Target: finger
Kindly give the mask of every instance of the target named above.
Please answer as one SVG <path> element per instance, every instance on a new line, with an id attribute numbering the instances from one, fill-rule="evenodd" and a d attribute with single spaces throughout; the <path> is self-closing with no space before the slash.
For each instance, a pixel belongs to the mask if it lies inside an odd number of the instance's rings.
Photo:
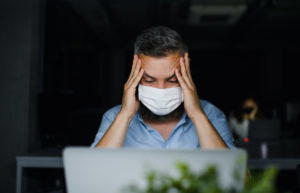
<path id="1" fill-rule="evenodd" d="M 134 80 L 137 75 L 138 75 L 141 68 L 141 63 L 140 59 L 138 59 L 134 72 L 132 76 L 128 82 L 129 87 L 130 86 Z"/>
<path id="2" fill-rule="evenodd" d="M 134 72 L 137 62 L 138 58 L 136 54 L 135 53 L 133 60 L 131 71 L 129 77 L 130 78 L 131 78 Z"/>
<path id="3" fill-rule="evenodd" d="M 125 86 L 126 88 L 132 78 L 137 65 L 138 58 L 139 57 L 135 54 L 133 59 L 131 71 L 127 80 L 125 84 Z"/>
<path id="4" fill-rule="evenodd" d="M 180 74 L 178 69 L 175 69 L 175 73 L 179 82 L 182 89 L 184 90 L 188 89 L 188 87 L 185 82 L 181 75 L 182 74 Z"/>
<path id="5" fill-rule="evenodd" d="M 190 63 L 190 59 L 188 53 L 186 53 L 184 57 L 184 61 L 187 71 L 189 77 L 191 78 Z"/>
<path id="6" fill-rule="evenodd" d="M 189 78 L 187 74 L 186 67 L 184 63 L 184 59 L 182 57 L 180 60 L 181 74 L 181 75 L 183 78 L 188 87 L 193 88 L 193 85 L 191 83 Z"/>
<path id="7" fill-rule="evenodd" d="M 133 77 L 134 77 L 139 73 L 141 66 L 141 60 L 139 59 L 137 59 L 136 68 L 134 70 L 132 78 Z"/>
<path id="8" fill-rule="evenodd" d="M 140 81 L 143 75 L 144 71 L 144 69 L 141 69 L 140 71 L 133 81 L 131 87 L 136 88 Z"/>
<path id="9" fill-rule="evenodd" d="M 186 68 L 187 74 L 193 87 L 195 87 L 195 85 L 193 81 L 190 67 L 190 60 L 189 55 L 190 54 L 186 53 L 184 59 L 185 64 Z"/>

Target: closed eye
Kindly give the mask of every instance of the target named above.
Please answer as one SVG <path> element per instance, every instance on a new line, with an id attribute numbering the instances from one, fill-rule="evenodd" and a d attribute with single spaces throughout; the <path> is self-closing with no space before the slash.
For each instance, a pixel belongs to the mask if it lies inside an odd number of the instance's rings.
<path id="1" fill-rule="evenodd" d="M 156 80 L 144 80 L 144 82 L 149 83 L 151 83 L 155 81 Z"/>
<path id="2" fill-rule="evenodd" d="M 178 83 L 178 80 L 169 80 L 169 82 L 174 83 Z"/>

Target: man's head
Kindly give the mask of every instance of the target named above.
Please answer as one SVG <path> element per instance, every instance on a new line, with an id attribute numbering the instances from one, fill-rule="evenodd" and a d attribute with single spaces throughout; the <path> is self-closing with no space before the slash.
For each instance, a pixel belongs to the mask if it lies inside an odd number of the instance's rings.
<path id="1" fill-rule="evenodd" d="M 134 52 L 141 60 L 142 67 L 144 70 L 144 74 L 140 82 L 142 85 L 151 87 L 165 89 L 165 88 L 180 87 L 179 83 L 175 74 L 175 69 L 180 67 L 180 57 L 183 57 L 188 50 L 186 45 L 179 34 L 175 31 L 167 27 L 161 26 L 150 28 L 142 32 L 137 38 L 134 45 Z M 185 109 L 182 104 L 176 109 L 170 113 L 166 115 L 156 115 L 150 111 L 147 107 L 140 103 L 140 111 L 144 119 L 151 121 L 166 121 L 174 119 L 180 118 Z"/>
<path id="2" fill-rule="evenodd" d="M 186 44 L 182 39 L 180 35 L 175 31 L 167 27 L 163 26 L 156 26 L 158 27 L 154 27 L 147 29 L 137 36 L 136 40 L 134 44 L 134 54 L 140 55 L 144 55 L 154 57 L 156 58 L 165 57 L 170 54 L 180 53 L 179 54 L 183 57 L 184 53 L 188 52 L 188 49 Z"/>
<path id="3" fill-rule="evenodd" d="M 144 70 L 144 75 L 140 83 L 140 84 L 157 88 L 163 88 L 180 87 L 176 77 L 175 73 L 175 69 L 180 67 L 180 57 L 183 57 L 188 51 L 187 45 L 182 39 L 180 35 L 175 31 L 167 27 L 163 26 L 158 26 L 147 29 L 137 36 L 136 40 L 134 44 L 134 52 L 141 60 L 142 67 Z"/>

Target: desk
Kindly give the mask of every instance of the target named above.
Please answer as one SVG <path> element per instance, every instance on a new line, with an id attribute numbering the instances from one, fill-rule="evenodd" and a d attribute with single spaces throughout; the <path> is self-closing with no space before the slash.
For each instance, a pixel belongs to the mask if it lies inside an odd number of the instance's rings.
<path id="1" fill-rule="evenodd" d="M 292 158 L 288 159 L 252 159 L 248 160 L 248 167 L 251 169 L 265 169 L 271 166 L 275 166 L 280 170 L 292 170 L 296 169 L 297 165 L 300 165 L 300 158 Z"/>
<path id="2" fill-rule="evenodd" d="M 16 193 L 21 193 L 22 191 L 22 172 L 23 168 L 63 168 L 63 161 L 61 156 L 19 156 L 16 158 L 17 164 L 17 172 L 16 189 Z M 298 159 L 252 159 L 248 160 L 248 167 L 251 169 L 264 169 L 272 165 L 272 166 L 276 166 L 279 170 L 292 170 L 296 169 L 296 166 L 300 164 L 300 158 L 296 158 Z"/>
<path id="3" fill-rule="evenodd" d="M 61 157 L 50 157 L 32 156 L 18 156 L 16 159 L 17 163 L 16 176 L 16 193 L 21 193 L 22 191 L 23 193 L 22 188 L 23 168 L 63 168 L 63 161 Z"/>

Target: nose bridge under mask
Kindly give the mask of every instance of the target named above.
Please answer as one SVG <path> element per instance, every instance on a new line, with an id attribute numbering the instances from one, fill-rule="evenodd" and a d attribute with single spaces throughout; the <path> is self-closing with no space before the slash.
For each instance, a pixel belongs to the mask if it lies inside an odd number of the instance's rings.
<path id="1" fill-rule="evenodd" d="M 183 99 L 182 91 L 180 87 L 169 88 L 163 89 L 145 86 L 143 85 L 139 85 L 138 92 L 138 97 L 141 102 L 150 110 L 154 113 L 159 115 L 163 115 L 167 114 L 171 112 L 175 109 L 182 103 Z"/>

